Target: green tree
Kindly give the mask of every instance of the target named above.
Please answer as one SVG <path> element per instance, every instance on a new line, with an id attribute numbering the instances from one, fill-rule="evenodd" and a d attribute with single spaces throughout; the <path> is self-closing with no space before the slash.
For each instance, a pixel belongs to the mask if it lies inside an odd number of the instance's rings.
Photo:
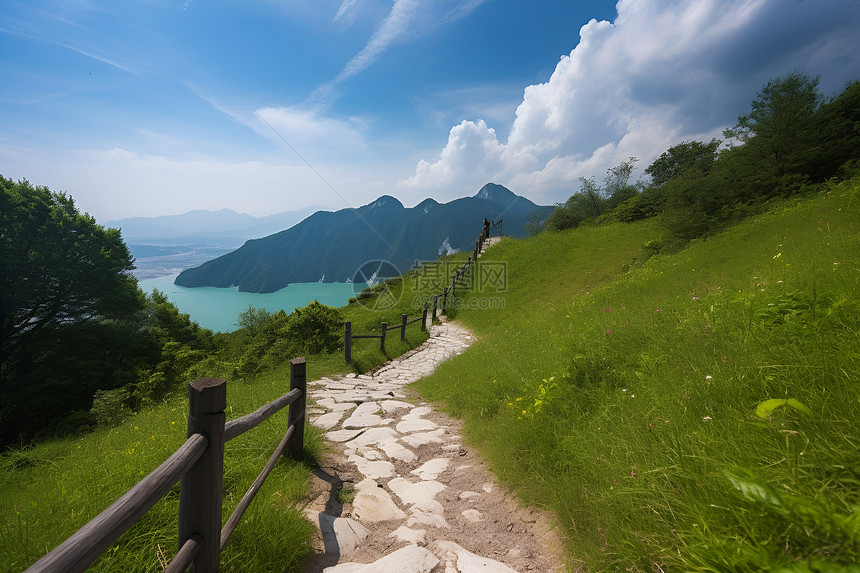
<path id="1" fill-rule="evenodd" d="M 263 308 L 258 308 L 250 305 L 245 311 L 240 312 L 237 318 L 237 323 L 240 328 L 246 329 L 251 336 L 258 334 L 265 325 L 273 319 L 274 315 Z"/>
<path id="2" fill-rule="evenodd" d="M 690 170 L 694 170 L 703 175 L 707 174 L 718 157 L 718 151 L 721 141 L 717 139 L 713 139 L 708 143 L 692 140 L 682 142 L 671 147 L 653 162 L 650 166 L 645 169 L 645 173 L 651 176 L 651 184 L 656 187 L 662 186 L 670 180 Z"/>
<path id="3" fill-rule="evenodd" d="M 837 96 L 823 103 L 819 110 L 815 128 L 816 136 L 815 149 L 808 161 L 808 171 L 814 179 L 820 181 L 835 175 L 843 165 L 852 160 L 860 159 L 860 81 L 855 81 L 846 85 L 843 91 Z"/>
<path id="4" fill-rule="evenodd" d="M 803 179 L 802 169 L 815 145 L 816 139 L 816 112 L 823 98 L 818 90 L 819 77 L 812 78 L 801 72 L 795 71 L 771 80 L 758 92 L 749 113 L 739 116 L 735 126 L 723 132 L 729 140 L 742 143 L 742 151 L 738 157 L 743 160 L 736 164 L 737 169 L 743 169 L 745 160 L 745 182 L 752 199 L 792 192 Z"/>
<path id="5" fill-rule="evenodd" d="M 130 271 L 133 267 L 132 258 L 118 231 L 99 226 L 92 217 L 78 212 L 71 197 L 22 181 L 15 182 L 0 175 L 0 304 L 0 432 L 0 441 L 14 439 L 19 432 L 32 433 L 46 422 L 75 409 L 88 409 L 95 389 L 120 386 L 132 380 L 140 365 L 141 348 L 147 346 L 139 327 L 145 299 Z"/>

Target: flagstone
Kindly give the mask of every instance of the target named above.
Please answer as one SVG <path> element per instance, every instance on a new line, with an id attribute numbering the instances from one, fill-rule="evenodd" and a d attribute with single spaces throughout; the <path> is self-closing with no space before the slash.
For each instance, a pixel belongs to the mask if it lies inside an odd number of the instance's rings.
<path id="1" fill-rule="evenodd" d="M 325 553 L 347 556 L 353 554 L 358 544 L 368 537 L 369 532 L 367 528 L 355 520 L 348 518 L 336 517 L 320 512 L 306 510 L 305 514 L 309 519 L 320 530 L 324 545 Z"/>
<path id="2" fill-rule="evenodd" d="M 390 400 L 383 400 L 380 405 L 382 409 L 385 414 L 389 414 L 398 410 L 406 408 L 410 408 L 413 406 L 410 403 L 401 401 L 388 399 Z"/>
<path id="3" fill-rule="evenodd" d="M 367 478 L 372 479 L 388 478 L 396 474 L 393 463 L 385 460 L 375 461 L 368 460 L 362 456 L 354 455 L 348 456 L 348 461 L 356 465 L 357 469 Z"/>
<path id="4" fill-rule="evenodd" d="M 342 418 L 345 412 L 339 412 L 335 411 L 321 415 L 315 418 L 311 419 L 311 423 L 318 428 L 325 430 L 329 430 L 335 427 Z"/>
<path id="5" fill-rule="evenodd" d="M 332 441 L 337 442 L 344 442 L 351 440 L 355 438 L 364 432 L 364 430 L 358 429 L 352 430 L 354 429 L 346 430 L 336 430 L 325 433 L 326 438 Z"/>
<path id="6" fill-rule="evenodd" d="M 394 438 L 389 441 L 378 442 L 377 444 L 389 458 L 401 461 L 407 463 L 411 463 L 417 459 L 417 455 L 413 452 L 401 444 Z"/>
<path id="7" fill-rule="evenodd" d="M 387 491 L 379 486 L 375 480 L 367 478 L 355 486 L 356 493 L 353 503 L 353 516 L 361 522 L 374 522 L 387 521 L 406 518 L 406 514 L 396 505 Z"/>
<path id="8" fill-rule="evenodd" d="M 498 561 L 480 556 L 468 551 L 454 542 L 440 540 L 433 543 L 431 547 L 434 553 L 440 556 L 446 564 L 446 573 L 450 571 L 455 571 L 459 573 L 471 573 L 480 571 L 482 573 L 517 573 L 516 571 Z"/>
<path id="9" fill-rule="evenodd" d="M 426 534 L 426 530 L 422 529 L 411 529 L 404 525 L 388 535 L 388 537 L 393 537 L 399 540 L 414 544 L 423 545 L 425 542 Z"/>
<path id="10" fill-rule="evenodd" d="M 401 477 L 396 477 L 388 482 L 388 486 L 401 500 L 405 505 L 413 505 L 424 501 L 433 500 L 436 495 L 448 487 L 439 482 L 430 480 L 413 483 Z"/>
<path id="11" fill-rule="evenodd" d="M 444 429 L 440 428 L 435 431 L 414 433 L 404 436 L 401 439 L 412 447 L 420 447 L 420 446 L 432 443 L 442 443 L 443 441 L 442 437 L 444 434 Z"/>
<path id="12" fill-rule="evenodd" d="M 349 448 L 356 448 L 378 444 L 386 443 L 397 439 L 398 434 L 395 430 L 389 427 L 377 427 L 367 429 L 363 431 L 359 430 L 352 439 L 344 445 Z M 352 432 L 357 430 L 348 430 Z"/>
<path id="13" fill-rule="evenodd" d="M 419 467 L 409 472 L 423 480 L 434 480 L 447 469 L 451 459 L 445 458 L 435 458 L 423 464 Z"/>
<path id="14" fill-rule="evenodd" d="M 414 545 L 408 545 L 372 563 L 364 564 L 345 563 L 324 569 L 322 573 L 429 573 L 439 563 L 439 559 L 428 549 Z"/>

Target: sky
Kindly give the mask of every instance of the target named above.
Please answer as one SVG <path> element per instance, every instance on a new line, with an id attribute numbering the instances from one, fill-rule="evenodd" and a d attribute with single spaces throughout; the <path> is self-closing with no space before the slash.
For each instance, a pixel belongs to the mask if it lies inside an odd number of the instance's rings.
<path id="1" fill-rule="evenodd" d="M 860 75 L 860 0 L 589 0 L 246 0 L 242 2 L 191 0 L 2 0 L 0 10 L 0 174 L 71 194 L 79 208 L 103 223 L 124 217 L 175 214 L 194 209 L 231 209 L 257 216 L 314 206 L 336 209 L 361 206 L 386 193 L 411 206 L 430 196 L 441 202 L 476 193 L 487 181 L 498 183 L 542 205 L 562 202 L 579 188 L 579 177 L 598 176 L 630 157 L 637 157 L 639 172 L 670 146 L 689 139 L 710 140 L 735 123 L 767 80 L 796 70 L 819 76 L 821 92 L 831 97 Z"/>

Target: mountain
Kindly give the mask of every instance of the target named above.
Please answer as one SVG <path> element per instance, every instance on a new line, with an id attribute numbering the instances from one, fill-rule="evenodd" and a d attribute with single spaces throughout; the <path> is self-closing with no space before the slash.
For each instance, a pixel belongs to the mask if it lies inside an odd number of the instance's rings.
<path id="1" fill-rule="evenodd" d="M 308 207 L 303 209 L 283 212 L 263 217 L 257 217 L 227 209 L 215 211 L 203 210 L 193 210 L 182 214 L 153 217 L 135 217 L 109 221 L 105 226 L 121 229 L 124 240 L 132 242 L 163 243 L 174 243 L 178 239 L 215 239 L 220 242 L 226 239 L 238 239 L 242 241 L 252 238 L 262 237 L 293 226 L 318 209 L 318 207 Z"/>
<path id="2" fill-rule="evenodd" d="M 195 210 L 181 214 L 155 217 L 137 217 L 108 221 L 105 226 L 121 229 L 124 238 L 135 261 L 134 275 L 140 280 L 176 274 L 187 268 L 197 265 L 240 247 L 246 240 L 265 236 L 293 226 L 319 208 L 309 207 L 304 209 L 279 213 L 263 217 L 257 217 L 227 209 L 217 211 Z"/>
<path id="3" fill-rule="evenodd" d="M 526 235 L 526 222 L 533 217 L 545 218 L 553 208 L 539 206 L 499 185 L 488 183 L 476 195 L 441 204 L 432 199 L 426 199 L 414 207 L 406 208 L 396 198 L 385 195 L 365 206 L 331 212 L 319 211 L 291 228 L 263 238 L 247 241 L 241 248 L 180 273 L 174 283 L 188 287 L 208 286 L 223 287 L 237 286 L 243 292 L 272 292 L 295 282 L 316 282 L 324 275 L 330 280 L 345 281 L 351 279 L 364 262 L 385 259 L 404 273 L 418 261 L 434 260 L 446 250 L 473 250 L 484 218 L 503 221 L 504 234 L 516 236 Z"/>

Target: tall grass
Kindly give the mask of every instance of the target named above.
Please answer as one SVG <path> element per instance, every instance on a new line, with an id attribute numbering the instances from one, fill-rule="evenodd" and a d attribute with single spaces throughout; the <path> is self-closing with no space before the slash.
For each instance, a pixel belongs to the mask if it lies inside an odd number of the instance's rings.
<path id="1" fill-rule="evenodd" d="M 0 475 L 0 569 L 20 572 L 99 513 L 163 461 L 186 439 L 187 402 L 179 397 L 135 416 L 124 424 L 75 439 L 58 440 L 8 452 L 0 458 L 3 465 Z M 321 449 L 321 436 L 309 425 L 305 434 L 308 462 L 281 461 L 270 475 L 228 544 L 222 558 L 222 571 L 296 570 L 309 549 L 313 526 L 301 515 L 300 506 L 306 496 L 310 463 Z M 94 564 L 94 571 L 161 571 L 166 560 L 176 553 L 179 488 L 178 484 Z M 288 426 L 285 410 L 225 446 L 224 513 L 225 520 L 256 477 Z M 228 383 L 228 420 L 246 414 L 289 390 L 289 370 L 285 368 L 266 374 L 252 383 Z"/>
<path id="2" fill-rule="evenodd" d="M 94 517 L 168 457 L 185 441 L 187 413 L 186 393 L 177 391 L 157 406 L 133 416 L 117 427 L 100 429 L 88 435 L 13 449 L 0 456 L 0 570 L 17 571 L 24 569 Z M 309 551 L 314 528 L 300 513 L 306 496 L 311 465 L 322 447 L 321 435 L 309 424 L 305 434 L 307 460 L 302 463 L 282 460 L 271 473 L 222 554 L 221 565 L 223 571 L 296 571 Z M 92 568 L 97 571 L 160 571 L 177 549 L 178 484 L 111 548 Z M 396 327 L 403 312 L 414 318 L 420 315 L 423 303 L 434 292 L 432 284 L 418 284 L 418 273 L 412 272 L 341 309 L 346 319 L 353 322 L 354 333 L 378 333 L 382 320 Z M 226 519 L 266 462 L 288 425 L 285 411 L 226 445 L 224 515 Z M 422 343 L 428 337 L 416 323 L 407 327 L 406 340 L 401 342 L 398 330 L 388 334 L 385 353 L 380 351 L 378 340 L 356 341 L 351 366 L 344 362 L 342 353 L 315 355 L 308 360 L 308 380 L 344 373 L 368 371 Z M 286 363 L 247 380 L 228 381 L 227 420 L 243 416 L 289 390 L 289 367 Z M 214 357 L 200 368 L 209 368 L 203 375 L 225 375 L 233 368 Z M 393 296 L 392 304 L 374 304 L 380 296 Z M 450 274 L 444 271 L 440 279 L 450 282 Z"/>
<path id="3" fill-rule="evenodd" d="M 466 432 L 490 460 L 499 475 L 527 501 L 553 509 L 569 537 L 569 566 L 588 570 L 681 571 L 849 571 L 860 559 L 860 391 L 860 181 L 826 187 L 818 197 L 779 203 L 770 212 L 672 255 L 643 259 L 642 245 L 660 234 L 655 222 L 581 229 L 502 243 L 486 255 L 507 263 L 509 284 L 504 311 L 463 311 L 459 317 L 477 333 L 474 347 L 417 385 L 422 393 L 466 420 Z"/>

